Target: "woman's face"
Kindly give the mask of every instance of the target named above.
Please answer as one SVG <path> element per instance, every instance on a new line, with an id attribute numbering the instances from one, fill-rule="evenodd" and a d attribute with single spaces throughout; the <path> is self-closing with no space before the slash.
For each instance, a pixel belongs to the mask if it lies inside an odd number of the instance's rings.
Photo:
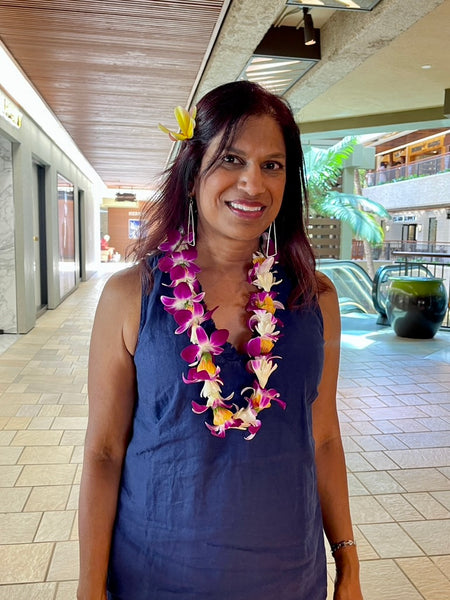
<path id="1" fill-rule="evenodd" d="M 256 241 L 275 219 L 281 207 L 286 181 L 286 148 L 280 127 L 272 117 L 268 116 L 255 117 L 248 119 L 243 125 L 239 133 L 228 148 L 226 148 L 211 171 L 204 178 L 200 176 L 195 185 L 195 191 L 198 213 L 198 232 L 200 236 L 209 237 L 216 243 L 225 240 Z M 213 158 L 220 143 L 222 133 L 219 133 L 211 142 L 202 160 L 200 174 L 205 170 Z"/>

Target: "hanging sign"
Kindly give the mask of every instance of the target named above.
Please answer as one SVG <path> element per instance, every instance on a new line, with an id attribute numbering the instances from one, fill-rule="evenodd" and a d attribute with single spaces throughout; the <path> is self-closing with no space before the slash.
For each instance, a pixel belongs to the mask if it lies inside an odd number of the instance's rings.
<path id="1" fill-rule="evenodd" d="M 22 124 L 22 114 L 16 105 L 4 94 L 0 90 L 0 115 L 11 124 L 16 128 L 20 128 Z"/>

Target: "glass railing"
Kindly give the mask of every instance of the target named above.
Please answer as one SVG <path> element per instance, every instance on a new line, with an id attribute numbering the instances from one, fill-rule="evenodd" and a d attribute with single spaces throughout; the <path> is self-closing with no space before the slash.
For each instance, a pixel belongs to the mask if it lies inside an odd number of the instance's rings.
<path id="1" fill-rule="evenodd" d="M 414 178 L 428 176 L 445 172 L 450 172 L 450 153 L 446 153 L 433 158 L 413 162 L 406 165 L 401 165 L 366 173 L 366 183 L 367 187 L 376 186 L 382 184 L 396 182 Z"/>
<path id="2" fill-rule="evenodd" d="M 394 253 L 398 251 L 409 252 L 442 254 L 447 256 L 441 257 L 436 257 L 437 262 L 445 262 L 450 256 L 450 242 L 419 241 L 391 240 L 372 246 L 372 256 L 373 260 L 396 260 Z M 364 246 L 362 241 L 358 240 L 353 240 L 352 245 L 352 260 L 364 260 Z"/>

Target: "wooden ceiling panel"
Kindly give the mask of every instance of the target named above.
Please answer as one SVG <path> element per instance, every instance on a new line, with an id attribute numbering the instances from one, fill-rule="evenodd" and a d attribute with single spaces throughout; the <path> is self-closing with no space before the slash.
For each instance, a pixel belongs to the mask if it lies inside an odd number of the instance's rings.
<path id="1" fill-rule="evenodd" d="M 163 168 L 172 143 L 157 130 L 158 121 L 174 126 L 173 107 L 179 104 L 186 105 L 218 20 L 225 0 L 34 0 L 28 1 L 0 0 L 0 38 L 28 77 L 107 185 L 114 187 L 149 187 Z"/>

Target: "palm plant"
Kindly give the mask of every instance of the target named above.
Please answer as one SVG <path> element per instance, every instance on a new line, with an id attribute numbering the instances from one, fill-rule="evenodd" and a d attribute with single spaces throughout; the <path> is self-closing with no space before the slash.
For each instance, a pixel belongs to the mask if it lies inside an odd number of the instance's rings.
<path id="1" fill-rule="evenodd" d="M 389 214 L 382 205 L 361 195 L 361 189 L 357 190 L 360 194 L 351 194 L 334 191 L 346 160 L 353 152 L 358 142 L 357 137 L 346 137 L 340 142 L 326 150 L 311 147 L 305 154 L 305 163 L 308 191 L 311 209 L 317 215 L 331 217 L 348 223 L 357 239 L 363 240 L 371 244 L 377 244 L 383 242 L 384 232 L 375 217 L 390 218 Z"/>

